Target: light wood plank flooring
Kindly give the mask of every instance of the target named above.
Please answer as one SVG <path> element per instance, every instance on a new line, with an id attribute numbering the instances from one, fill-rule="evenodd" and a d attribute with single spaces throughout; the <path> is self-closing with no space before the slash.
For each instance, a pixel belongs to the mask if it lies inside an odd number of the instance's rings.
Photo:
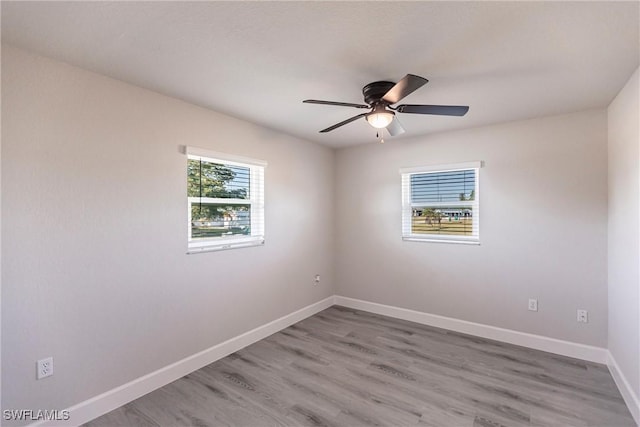
<path id="1" fill-rule="evenodd" d="M 89 423 L 86 427 L 127 426 L 361 426 L 367 425 L 400 426 L 635 426 L 634 422 L 605 366 L 341 307 L 334 306 L 221 360 L 207 366 Z"/>

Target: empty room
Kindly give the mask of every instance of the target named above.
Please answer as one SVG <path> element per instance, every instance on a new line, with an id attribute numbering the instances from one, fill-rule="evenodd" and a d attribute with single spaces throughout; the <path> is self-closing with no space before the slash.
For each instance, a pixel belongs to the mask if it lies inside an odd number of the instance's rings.
<path id="1" fill-rule="evenodd" d="M 640 423 L 640 1 L 539 2 L 265 1 L 1 1 L 1 253 L 1 426 L 78 426 L 432 426 L 437 427 L 556 426 L 631 427 Z"/>

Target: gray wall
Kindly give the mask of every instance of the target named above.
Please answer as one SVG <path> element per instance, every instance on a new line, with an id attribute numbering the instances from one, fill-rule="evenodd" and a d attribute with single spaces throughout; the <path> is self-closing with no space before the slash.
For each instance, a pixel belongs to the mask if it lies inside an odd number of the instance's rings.
<path id="1" fill-rule="evenodd" d="M 608 346 L 610 351 L 636 395 L 636 399 L 640 399 L 640 218 L 640 143 L 639 72 L 637 69 L 626 85 L 610 105 L 608 111 L 608 156 L 609 161 L 608 174 L 609 195 L 608 208 L 609 217 L 608 228 L 608 260 L 609 312 Z"/>
<path id="2" fill-rule="evenodd" d="M 340 295 L 576 342 L 605 347 L 607 340 L 607 269 L 606 265 L 607 209 L 607 117 L 604 109 L 566 115 L 541 118 L 405 140 L 342 149 L 337 152 L 336 175 L 337 243 L 336 270 L 337 290 Z M 401 241 L 401 194 L 399 168 L 447 163 L 483 160 L 486 166 L 480 170 L 480 246 Z M 588 309 L 589 324 L 576 323 L 577 308 Z M 539 313 L 527 311 L 527 298 L 539 298 Z"/>
<path id="3" fill-rule="evenodd" d="M 332 232 L 317 232 L 331 227 L 334 151 L 101 76 L 5 46 L 2 53 L 2 294 L 2 395 L 4 408 L 63 409 L 315 302 L 333 294 Z M 182 144 L 266 160 L 266 242 L 265 246 L 187 256 L 186 158 L 178 149 Z M 55 376 L 36 382 L 35 360 L 48 356 L 55 357 Z M 314 274 L 322 274 L 322 283 L 313 286 Z"/>

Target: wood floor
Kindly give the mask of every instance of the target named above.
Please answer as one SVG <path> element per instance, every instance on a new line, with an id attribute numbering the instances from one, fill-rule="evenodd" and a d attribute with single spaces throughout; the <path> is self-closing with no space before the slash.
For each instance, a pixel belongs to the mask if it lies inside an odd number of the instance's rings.
<path id="1" fill-rule="evenodd" d="M 88 423 L 86 427 L 123 426 L 360 426 L 368 425 L 399 426 L 421 425 L 428 426 L 636 426 L 605 366 L 345 308 L 334 306 L 324 311 Z"/>

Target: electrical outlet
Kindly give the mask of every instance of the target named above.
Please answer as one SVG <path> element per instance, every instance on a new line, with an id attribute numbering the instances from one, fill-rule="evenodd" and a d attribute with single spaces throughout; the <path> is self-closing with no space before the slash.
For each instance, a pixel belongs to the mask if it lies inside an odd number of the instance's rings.
<path id="1" fill-rule="evenodd" d="M 54 366 L 52 356 L 47 358 L 43 359 L 37 361 L 37 379 L 39 380 L 49 376 L 53 375 L 53 370 Z"/>
<path id="2" fill-rule="evenodd" d="M 588 323 L 588 311 L 586 310 L 578 309 L 577 312 L 577 321 L 579 322 Z"/>
<path id="3" fill-rule="evenodd" d="M 320 275 L 318 274 L 316 274 L 314 280 L 314 284 L 316 284 L 316 285 L 320 283 Z"/>
<path id="4" fill-rule="evenodd" d="M 538 310 L 538 300 L 536 299 L 529 299 L 528 304 L 528 310 L 537 312 Z"/>

